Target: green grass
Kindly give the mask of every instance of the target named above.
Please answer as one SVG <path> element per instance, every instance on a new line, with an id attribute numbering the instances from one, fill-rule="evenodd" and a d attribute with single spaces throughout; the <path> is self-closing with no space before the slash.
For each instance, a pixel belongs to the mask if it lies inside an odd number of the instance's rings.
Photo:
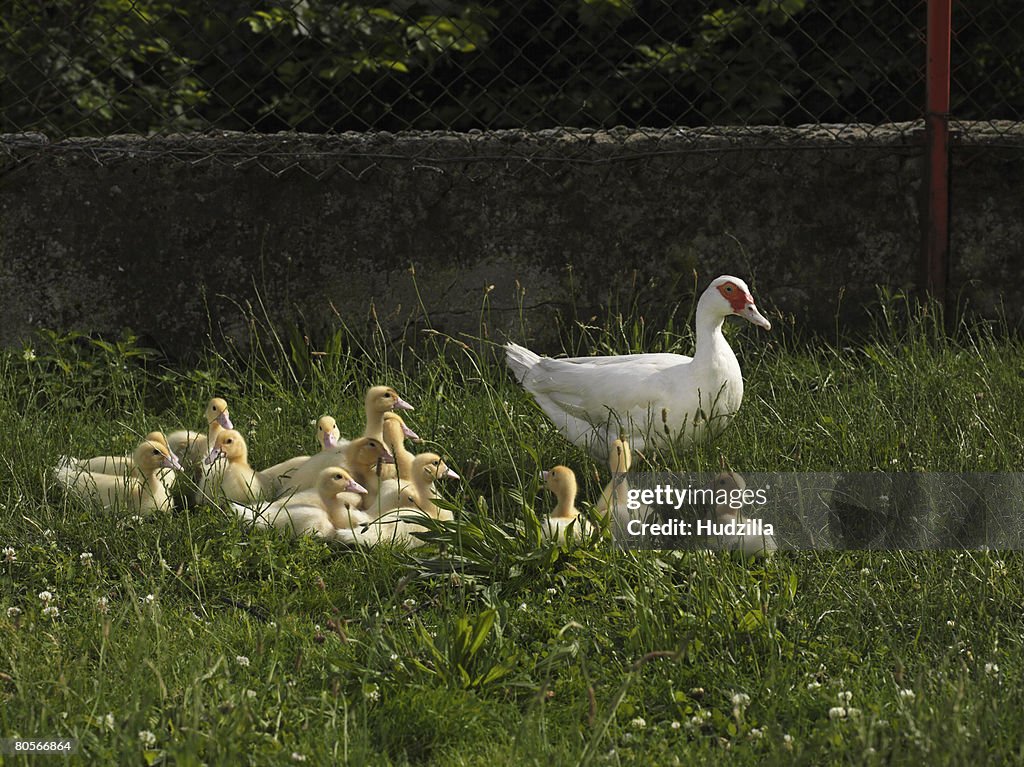
<path id="1" fill-rule="evenodd" d="M 129 340 L 113 345 L 53 334 L 0 359 L 0 546 L 15 549 L 15 562 L 0 561 L 0 736 L 79 738 L 77 762 L 208 764 L 311 764 L 713 764 L 905 764 L 1023 763 L 1024 562 L 1018 552 L 788 552 L 758 564 L 706 553 L 620 552 L 605 544 L 563 551 L 538 546 L 530 509 L 542 515 L 553 503 L 541 493 L 536 471 L 563 462 L 578 471 L 584 498 L 595 498 L 607 470 L 561 440 L 486 348 L 481 354 L 456 341 L 428 334 L 414 350 L 340 331 L 314 354 L 298 335 L 284 340 L 254 326 L 260 345 L 243 356 L 228 347 L 192 369 L 167 369 Z M 739 471 L 891 470 L 1016 471 L 1022 454 L 1024 349 L 1019 339 L 978 323 L 947 334 L 932 318 L 887 302 L 873 340 L 858 343 L 797 343 L 791 332 L 729 327 L 745 371 L 747 394 L 741 415 L 719 440 L 655 459 L 658 469 L 709 470 L 723 454 Z M 418 407 L 409 423 L 467 479 L 448 496 L 463 524 L 436 531 L 439 544 L 419 550 L 354 552 L 317 541 L 244 528 L 221 508 L 199 507 L 136 522 L 64 498 L 47 471 L 60 455 L 128 451 L 139 433 L 196 424 L 208 396 L 225 396 L 257 468 L 310 449 L 312 418 L 332 412 L 345 435 L 361 431 L 361 392 L 376 382 L 389 382 Z M 571 328 L 566 348 L 608 351 L 688 349 L 692 339 L 614 317 L 602 328 Z M 43 615 L 43 590 L 51 591 L 60 616 Z M 859 715 L 830 719 L 831 707 L 857 708 Z M 153 733 L 152 749 L 140 742 L 141 731 Z M 513 520 L 532 520 L 516 534 Z"/>

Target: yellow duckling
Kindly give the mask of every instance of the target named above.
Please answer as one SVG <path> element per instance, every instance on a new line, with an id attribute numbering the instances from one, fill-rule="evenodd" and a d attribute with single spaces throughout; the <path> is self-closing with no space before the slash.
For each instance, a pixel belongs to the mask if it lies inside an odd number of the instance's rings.
<path id="1" fill-rule="evenodd" d="M 357 509 L 361 497 L 366 491 L 351 475 L 348 471 L 340 467 L 328 467 L 321 472 L 315 491 L 307 491 L 257 507 L 250 507 L 233 501 L 232 506 L 240 518 L 256 525 L 294 531 L 297 535 L 309 534 L 333 540 L 337 528 L 349 528 L 369 521 L 368 517 Z"/>
<path id="2" fill-rule="evenodd" d="M 570 468 L 559 465 L 548 471 L 542 472 L 545 488 L 556 496 L 557 504 L 546 520 L 542 521 L 542 531 L 545 538 L 564 542 L 571 529 L 576 536 L 590 535 L 592 529 L 588 522 L 580 516 L 580 511 L 574 506 L 578 488 L 575 474 Z"/>
<path id="3" fill-rule="evenodd" d="M 367 391 L 364 402 L 366 419 L 366 427 L 363 436 L 383 442 L 383 417 L 385 413 L 397 410 L 414 410 L 413 406 L 401 398 L 395 389 L 385 386 L 374 386 Z"/>
<path id="4" fill-rule="evenodd" d="M 166 487 L 157 474 L 162 469 L 181 470 L 181 463 L 163 440 L 146 438 L 140 443 L 132 455 L 132 469 L 122 476 L 84 471 L 79 468 L 75 459 L 64 458 L 54 471 L 58 481 L 68 490 L 82 497 L 97 501 L 107 508 L 121 507 L 138 514 L 157 510 L 168 511 L 172 508 L 172 501 Z"/>
<path id="5" fill-rule="evenodd" d="M 335 419 L 327 414 L 319 418 L 316 424 L 315 437 L 321 453 L 338 447 L 340 443 L 340 433 Z M 261 471 L 262 475 L 271 479 L 275 482 L 275 489 L 283 490 L 290 475 L 308 460 L 311 456 L 305 455 L 291 458 Z"/>
<path id="6" fill-rule="evenodd" d="M 188 430 L 173 431 L 167 438 L 168 445 L 175 454 L 179 456 L 186 467 L 201 469 L 203 460 L 207 457 L 214 444 L 219 433 L 223 430 L 230 430 L 234 428 L 230 418 L 226 401 L 218 396 L 210 399 L 203 413 L 208 426 L 207 435 Z"/>
<path id="7" fill-rule="evenodd" d="M 249 465 L 247 446 L 243 437 L 238 431 L 232 429 L 219 432 L 211 450 L 203 462 L 207 467 L 200 479 L 196 500 L 202 502 L 217 503 L 221 498 L 242 503 L 252 503 L 262 500 L 269 500 L 273 494 L 273 482 L 256 471 Z"/>

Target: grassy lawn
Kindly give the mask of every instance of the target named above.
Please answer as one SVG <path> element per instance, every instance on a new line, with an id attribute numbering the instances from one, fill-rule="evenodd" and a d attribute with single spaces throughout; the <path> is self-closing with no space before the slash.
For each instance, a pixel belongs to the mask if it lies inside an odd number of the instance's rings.
<path id="1" fill-rule="evenodd" d="M 554 503 L 541 492 L 537 471 L 562 462 L 577 470 L 583 499 L 595 499 L 608 471 L 562 441 L 493 355 L 429 333 L 414 350 L 339 332 L 319 354 L 266 333 L 254 351 L 209 353 L 200 366 L 167 368 L 129 342 L 101 345 L 82 338 L 50 335 L 0 358 L 0 550 L 0 602 L 0 736 L 79 738 L 77 762 L 120 764 L 686 764 L 941 764 L 1024 763 L 1024 561 L 1018 552 L 785 552 L 759 563 L 722 554 L 616 551 L 608 543 L 562 551 L 537 544 L 531 510 L 543 515 Z M 728 328 L 746 377 L 746 401 L 736 422 L 718 441 L 654 458 L 656 469 L 715 470 L 722 454 L 740 471 L 1019 471 L 1024 444 L 1024 349 L 1019 339 L 978 324 L 942 332 L 926 315 L 903 316 L 890 304 L 870 342 L 797 342 L 789 329 Z M 346 436 L 362 432 L 362 392 L 372 383 L 390 383 L 417 408 L 407 420 L 466 480 L 448 487 L 460 524 L 436 532 L 437 543 L 418 550 L 358 550 L 241 526 L 225 509 L 203 506 L 139 520 L 100 512 L 63 495 L 48 472 L 59 456 L 125 452 L 149 429 L 198 428 L 204 403 L 214 393 L 225 397 L 257 468 L 313 449 L 311 420 L 331 412 Z M 566 343 L 574 351 L 691 350 L 692 338 L 614 322 L 603 328 L 577 328 Z M 38 763 L 27 757 L 0 757 L 3 764 Z"/>

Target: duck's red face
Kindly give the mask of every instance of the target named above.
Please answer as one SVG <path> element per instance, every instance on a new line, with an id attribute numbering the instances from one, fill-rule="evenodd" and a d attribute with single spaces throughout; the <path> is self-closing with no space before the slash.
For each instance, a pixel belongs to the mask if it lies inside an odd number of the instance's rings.
<path id="1" fill-rule="evenodd" d="M 736 314 L 741 314 L 748 304 L 754 304 L 754 299 L 748 292 L 733 282 L 729 281 L 722 284 L 717 288 L 720 293 L 729 303 Z"/>
<path id="2" fill-rule="evenodd" d="M 718 292 L 729 304 L 734 314 L 742 317 L 752 323 L 767 330 L 771 330 L 771 324 L 757 309 L 753 298 L 745 288 L 732 281 L 726 281 L 717 286 Z"/>

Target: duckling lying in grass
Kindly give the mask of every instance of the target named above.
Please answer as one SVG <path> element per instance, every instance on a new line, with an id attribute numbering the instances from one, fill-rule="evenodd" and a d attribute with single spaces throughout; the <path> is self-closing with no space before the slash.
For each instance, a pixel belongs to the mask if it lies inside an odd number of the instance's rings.
<path id="1" fill-rule="evenodd" d="M 283 475 L 277 479 L 282 492 L 297 492 L 314 487 L 323 469 L 333 466 L 339 466 L 346 469 L 372 493 L 375 489 L 376 475 L 375 470 L 378 462 L 386 464 L 394 462 L 394 458 L 380 440 L 362 437 L 321 452 L 311 457 L 288 476 Z"/>
<path id="2" fill-rule="evenodd" d="M 132 467 L 123 475 L 94 473 L 80 469 L 80 460 L 64 456 L 54 471 L 57 479 L 70 493 L 101 503 L 105 508 L 122 507 L 134 513 L 145 513 L 158 510 L 169 511 L 173 505 L 167 488 L 158 475 L 161 469 L 181 470 L 181 465 L 174 453 L 170 451 L 162 434 L 152 433 L 137 446 L 132 456 Z"/>
<path id="3" fill-rule="evenodd" d="M 218 503 L 221 498 L 242 503 L 252 503 L 263 500 L 270 500 L 274 495 L 274 482 L 253 469 L 248 462 L 248 449 L 244 438 L 237 430 L 222 430 L 217 436 L 212 449 L 204 461 L 206 468 L 198 484 L 196 502 Z"/>
<path id="4" fill-rule="evenodd" d="M 322 471 L 314 491 L 307 491 L 260 506 L 248 506 L 233 501 L 232 507 L 240 518 L 255 525 L 293 531 L 297 535 L 309 534 L 328 539 L 334 539 L 338 528 L 349 528 L 369 521 L 368 517 L 357 510 L 361 495 L 367 491 L 351 475 L 348 471 L 340 467 L 328 467 Z"/>
<path id="5" fill-rule="evenodd" d="M 319 418 L 316 424 L 315 437 L 321 453 L 338 448 L 341 444 L 340 433 L 335 419 L 327 414 Z M 309 460 L 311 456 L 304 455 L 291 458 L 262 470 L 262 475 L 274 481 L 275 490 L 279 492 L 283 490 L 288 479 L 292 473 Z"/>
<path id="6" fill-rule="evenodd" d="M 417 499 L 416 507 L 432 517 L 449 521 L 453 518 L 450 511 L 441 509 L 434 504 L 432 500 L 436 495 L 433 484 L 438 478 L 460 480 L 459 475 L 447 466 L 441 457 L 434 453 L 424 453 L 414 457 L 408 469 L 409 480 L 390 479 L 381 481 L 376 497 L 368 500 L 366 510 L 372 517 L 378 517 L 402 505 L 402 493 L 411 487 L 413 496 Z"/>
<path id="7" fill-rule="evenodd" d="M 215 396 L 207 403 L 204 414 L 207 424 L 207 435 L 188 430 L 178 430 L 168 434 L 167 443 L 173 453 L 179 456 L 187 471 L 197 473 L 202 471 L 202 463 L 212 449 L 217 437 L 221 431 L 233 429 L 233 425 L 230 419 L 226 400 Z"/>
<path id="8" fill-rule="evenodd" d="M 413 481 L 412 489 L 406 485 L 400 485 L 394 480 L 386 480 L 383 485 L 380 502 L 368 511 L 372 521 L 358 528 L 337 531 L 336 539 L 350 544 L 372 546 L 389 543 L 412 547 L 420 545 L 422 541 L 413 534 L 426 529 L 416 522 L 416 517 L 424 516 L 447 521 L 454 519 L 451 512 L 434 504 L 433 481 L 440 478 L 459 479 L 459 475 L 449 468 L 439 455 L 432 453 L 423 453 L 414 458 L 411 470 Z M 385 508 L 385 503 L 392 507 L 378 515 L 377 508 Z"/>

